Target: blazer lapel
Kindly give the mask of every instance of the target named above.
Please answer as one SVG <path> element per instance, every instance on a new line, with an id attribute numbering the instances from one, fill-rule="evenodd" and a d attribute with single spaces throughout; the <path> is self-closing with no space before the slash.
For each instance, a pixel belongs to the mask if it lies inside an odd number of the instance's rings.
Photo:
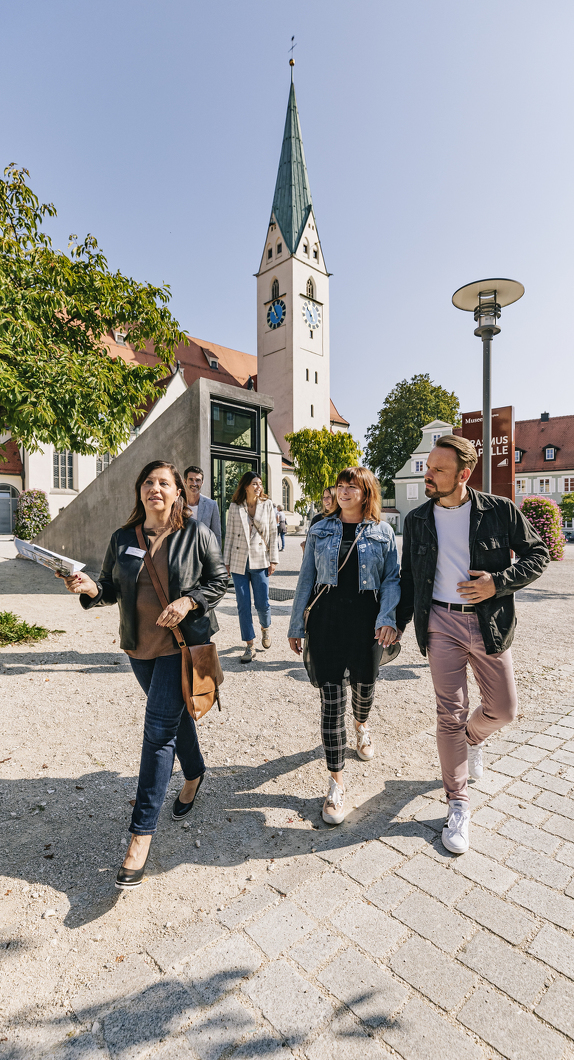
<path id="1" fill-rule="evenodd" d="M 239 508 L 240 517 L 242 522 L 247 544 L 248 548 L 250 543 L 250 532 L 247 509 L 243 504 Z"/>
<path id="2" fill-rule="evenodd" d="M 200 494 L 198 505 L 197 522 L 205 522 L 205 516 L 206 498 Z"/>

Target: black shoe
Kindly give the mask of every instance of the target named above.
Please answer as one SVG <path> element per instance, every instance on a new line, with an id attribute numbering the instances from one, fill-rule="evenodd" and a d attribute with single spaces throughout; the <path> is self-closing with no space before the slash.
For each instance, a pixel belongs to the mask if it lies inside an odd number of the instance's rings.
<path id="1" fill-rule="evenodd" d="M 115 883 L 116 888 L 121 889 L 125 889 L 134 888 L 141 885 L 146 867 L 149 854 L 141 869 L 133 870 L 126 869 L 122 866 L 118 871 Z"/>
<path id="2" fill-rule="evenodd" d="M 172 809 L 172 819 L 177 821 L 183 819 L 191 810 L 196 800 L 197 796 L 205 775 L 205 773 L 200 776 L 194 797 L 190 803 L 184 803 L 180 802 L 179 797 L 176 797 Z"/>

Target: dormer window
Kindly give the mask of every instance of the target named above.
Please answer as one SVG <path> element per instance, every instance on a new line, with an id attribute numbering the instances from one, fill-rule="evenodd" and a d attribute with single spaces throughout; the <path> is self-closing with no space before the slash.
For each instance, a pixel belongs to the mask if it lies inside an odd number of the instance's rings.
<path id="1" fill-rule="evenodd" d="M 279 298 L 279 283 L 277 278 L 275 278 L 272 283 L 271 288 L 271 300 L 275 300 Z"/>
<path id="2" fill-rule="evenodd" d="M 210 368 L 214 370 L 219 370 L 219 359 L 217 355 L 210 350 L 206 348 L 201 347 L 202 350 Z"/>
<path id="3" fill-rule="evenodd" d="M 118 330 L 113 331 L 114 340 L 117 344 L 122 346 L 126 346 L 126 333 Z"/>
<path id="4" fill-rule="evenodd" d="M 551 446 L 545 448 L 545 461 L 551 461 L 555 460 L 556 454 L 556 448 Z"/>
<path id="5" fill-rule="evenodd" d="M 432 444 L 433 448 L 436 445 L 437 441 L 441 436 L 442 438 L 442 434 L 441 432 L 437 432 L 432 434 Z"/>
<path id="6" fill-rule="evenodd" d="M 276 248 L 276 252 L 277 256 L 281 255 L 283 250 L 282 243 L 283 242 L 279 241 L 278 240 Z"/>
<path id="7" fill-rule="evenodd" d="M 272 248 L 270 247 L 268 247 L 267 254 L 267 259 L 268 261 L 272 259 Z"/>

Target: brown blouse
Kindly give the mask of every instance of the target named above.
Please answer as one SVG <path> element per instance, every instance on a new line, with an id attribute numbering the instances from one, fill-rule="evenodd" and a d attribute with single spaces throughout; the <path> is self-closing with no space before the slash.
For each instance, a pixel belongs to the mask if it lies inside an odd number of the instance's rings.
<path id="1" fill-rule="evenodd" d="M 168 655 L 179 654 L 180 650 L 175 643 L 173 635 L 169 628 L 156 625 L 157 619 L 163 610 L 143 560 L 137 583 L 136 599 L 137 649 L 125 651 L 132 658 L 146 660 Z M 173 531 L 169 526 L 156 536 L 146 531 L 149 542 L 149 550 L 162 587 L 169 601 L 168 549 L 167 539 Z"/>

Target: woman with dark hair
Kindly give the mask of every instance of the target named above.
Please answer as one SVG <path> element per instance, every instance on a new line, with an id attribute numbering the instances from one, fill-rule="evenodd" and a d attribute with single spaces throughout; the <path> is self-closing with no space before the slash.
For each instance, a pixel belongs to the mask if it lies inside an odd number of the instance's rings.
<path id="1" fill-rule="evenodd" d="M 261 478 L 252 470 L 242 475 L 227 512 L 226 532 L 223 557 L 228 571 L 232 576 L 235 588 L 242 640 L 246 642 L 245 650 L 239 661 L 250 664 L 257 654 L 254 645 L 255 634 L 253 625 L 250 586 L 253 591 L 253 596 L 261 627 L 262 647 L 268 649 L 271 645 L 270 631 L 271 617 L 269 602 L 269 576 L 273 574 L 278 562 L 277 533 L 277 524 L 272 502 L 265 495 Z"/>
<path id="2" fill-rule="evenodd" d="M 322 816 L 327 824 L 340 824 L 345 817 L 343 773 L 346 747 L 345 719 L 347 674 L 352 690 L 352 707 L 355 724 L 358 756 L 364 761 L 373 759 L 374 749 L 367 723 L 374 696 L 375 683 L 384 649 L 394 642 L 396 634 L 395 610 L 400 598 L 398 558 L 393 530 L 381 517 L 380 491 L 374 475 L 365 467 L 353 467 L 340 472 L 337 481 L 336 511 L 310 527 L 296 591 L 288 635 L 291 649 L 301 655 L 303 640 L 306 636 L 304 661 L 312 683 L 320 689 L 322 738 L 330 777 L 329 791 L 323 805 Z"/>
<path id="3" fill-rule="evenodd" d="M 127 522 L 111 536 L 98 583 L 82 571 L 64 580 L 69 591 L 80 595 L 81 606 L 86 609 L 103 604 L 118 603 L 120 616 L 120 645 L 130 658 L 132 669 L 147 698 L 142 751 L 137 793 L 129 831 L 133 834 L 124 862 L 117 875 L 116 887 L 133 888 L 142 882 L 150 846 L 171 777 L 176 753 L 186 781 L 173 806 L 172 818 L 179 821 L 190 812 L 206 771 L 193 719 L 186 710 L 182 694 L 182 655 L 171 630 L 178 625 L 187 645 L 206 643 L 218 627 L 213 608 L 226 592 L 227 576 L 217 541 L 210 528 L 190 517 L 184 484 L 175 465 L 157 459 L 144 467 L 135 484 L 135 506 Z M 135 529 L 142 526 L 144 538 L 169 604 L 163 610 L 144 562 L 144 551 L 139 546 Z"/>

